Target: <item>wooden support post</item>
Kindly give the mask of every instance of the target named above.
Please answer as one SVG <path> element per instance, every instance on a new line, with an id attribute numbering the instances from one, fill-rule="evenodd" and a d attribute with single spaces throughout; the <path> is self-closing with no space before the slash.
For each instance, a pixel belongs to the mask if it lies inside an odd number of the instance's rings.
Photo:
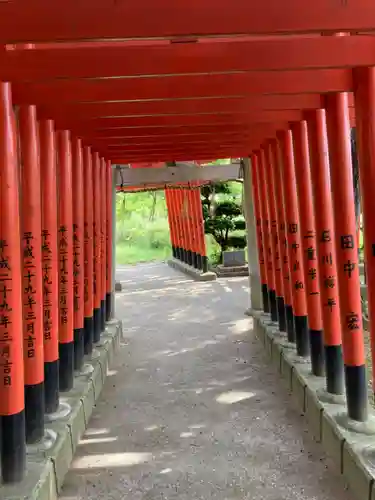
<path id="1" fill-rule="evenodd" d="M 328 94 L 325 99 L 329 152 L 335 235 L 328 234 L 329 238 L 335 238 L 336 255 L 337 265 L 344 364 L 347 406 L 349 418 L 355 420 L 363 422 L 367 421 L 368 413 L 367 381 L 366 372 L 360 288 L 358 261 L 358 251 L 356 237 L 356 223 L 355 219 L 351 153 L 349 115 L 347 94 Z M 332 307 L 337 307 L 337 303 L 332 303 Z"/>
<path id="2" fill-rule="evenodd" d="M 369 68 L 356 68 L 353 73 L 354 90 L 356 117 L 356 132 L 360 179 L 360 185 L 361 189 L 364 231 L 364 240 L 368 309 L 371 333 L 370 337 L 371 341 L 372 365 L 372 383 L 373 391 L 375 394 L 375 368 L 374 364 L 375 356 L 375 238 L 375 224 L 374 220 L 375 200 L 375 142 L 375 132 L 374 128 L 375 124 L 375 73 L 373 67 Z"/>
<path id="3" fill-rule="evenodd" d="M 329 394 L 340 395 L 344 393 L 344 381 L 342 347 L 340 313 L 336 258 L 334 244 L 334 230 L 328 155 L 328 147 L 325 112 L 322 108 L 306 112 L 309 142 L 311 174 L 315 223 L 317 238 L 316 254 L 310 250 L 309 255 L 309 260 L 317 265 L 320 282 L 320 295 L 323 325 L 326 383 L 326 389 Z M 322 235 L 332 235 L 329 239 Z"/>
<path id="4" fill-rule="evenodd" d="M 94 301 L 94 343 L 98 343 L 100 341 L 102 321 L 101 320 L 101 256 L 101 224 L 100 220 L 101 214 L 101 201 L 100 160 L 98 153 L 94 152 L 93 155 L 92 167 L 93 165 L 93 204 L 92 209 L 94 213 L 93 222 L 93 234 L 94 256 L 94 270 L 93 279 Z"/>
<path id="5" fill-rule="evenodd" d="M 84 360 L 84 260 L 84 183 L 83 156 L 81 140 L 75 137 L 72 141 L 72 182 L 73 204 L 73 278 L 74 328 L 74 368 L 79 371 L 82 369 Z"/>
<path id="6" fill-rule="evenodd" d="M 287 228 L 286 232 L 289 262 L 290 276 L 292 288 L 293 310 L 296 342 L 297 354 L 302 357 L 308 357 L 310 352 L 309 343 L 306 295 L 303 268 L 303 261 L 300 222 L 298 208 L 294 162 L 292 134 L 290 130 L 284 130 L 277 133 L 280 145 L 281 153 L 280 169 L 283 186 L 285 213 L 285 217 Z"/>
<path id="7" fill-rule="evenodd" d="M 112 177 L 113 175 L 111 162 L 107 160 L 105 168 L 106 203 L 106 321 L 112 320 L 112 315 L 114 300 L 112 289 L 112 267 L 114 260 L 112 249 L 113 247 L 113 236 L 112 225 L 113 227 L 112 212 L 113 196 L 114 196 L 112 184 Z"/>
<path id="8" fill-rule="evenodd" d="M 0 86 L 0 304 L 0 339 L 2 351 L 2 362 L 0 368 L 0 414 L 1 436 L 0 446 L 1 474 L 4 483 L 14 483 L 22 480 L 25 472 L 26 456 L 24 386 L 23 338 L 22 329 L 22 274 L 20 246 L 19 182 L 18 184 L 15 121 L 12 106 L 11 85 L 1 81 Z"/>
<path id="9" fill-rule="evenodd" d="M 101 331 L 104 332 L 105 331 L 106 309 L 106 262 L 107 258 L 106 251 L 106 197 L 107 193 L 106 186 L 106 162 L 104 158 L 101 158 L 100 163 L 100 227 L 101 249 Z"/>
<path id="10" fill-rule="evenodd" d="M 46 413 L 53 413 L 57 411 L 59 406 L 59 280 L 58 265 L 59 261 L 58 248 L 58 222 L 57 218 L 58 212 L 57 187 L 56 144 L 53 120 L 42 120 L 39 125 L 41 185 L 42 219 L 42 259 L 43 293 L 44 361 L 44 386 L 45 408 Z"/>
<path id="11" fill-rule="evenodd" d="M 260 160 L 260 169 L 262 172 L 262 185 L 263 187 L 262 192 L 265 202 L 266 225 L 268 236 L 267 241 L 268 265 L 269 289 L 268 287 L 270 308 L 271 320 L 277 323 L 278 319 L 276 292 L 276 273 L 275 268 L 274 247 L 275 241 L 272 232 L 272 217 L 275 215 L 271 206 L 271 193 L 268 160 L 268 152 L 262 147 L 259 158 Z"/>
<path id="12" fill-rule="evenodd" d="M 92 354 L 94 334 L 94 288 L 93 290 L 94 262 L 93 221 L 94 204 L 93 193 L 93 176 L 92 155 L 90 147 L 84 147 L 83 152 L 83 163 L 85 179 L 85 188 L 83 193 L 84 203 L 84 327 L 85 331 L 84 338 L 84 352 L 87 356 Z"/>
<path id="13" fill-rule="evenodd" d="M 58 233 L 59 263 L 59 369 L 60 391 L 69 391 L 73 386 L 74 364 L 73 305 L 73 224 L 72 197 L 72 169 L 70 132 L 67 130 L 57 132 L 57 151 L 59 207 L 58 222 L 59 220 Z"/>
<path id="14" fill-rule="evenodd" d="M 281 198 L 281 194 L 277 188 L 276 183 L 276 177 L 275 172 L 278 167 L 278 161 L 276 148 L 277 144 L 275 139 L 268 142 L 266 150 L 266 171 L 268 194 L 270 213 L 272 248 L 273 263 L 275 274 L 276 296 L 277 313 L 280 332 L 286 331 L 285 303 L 284 296 L 283 266 L 279 244 L 281 239 L 281 227 L 277 210 L 277 200 Z"/>
<path id="15" fill-rule="evenodd" d="M 44 387 L 43 302 L 42 276 L 41 203 L 41 188 L 38 135 L 35 106 L 23 106 L 19 109 L 18 122 L 20 141 L 20 167 L 22 191 L 21 195 L 22 205 L 22 239 L 23 285 L 23 324 L 24 346 L 25 392 L 26 442 L 31 444 L 40 440 L 44 434 L 44 414 L 45 410 Z"/>
<path id="16" fill-rule="evenodd" d="M 295 172 L 300 223 L 301 238 L 302 260 L 298 263 L 303 267 L 306 292 L 311 361 L 312 367 L 312 373 L 317 376 L 324 376 L 324 354 L 322 320 L 319 279 L 319 271 L 316 260 L 312 260 L 311 256 L 316 254 L 317 235 L 316 234 L 314 213 L 312 201 L 312 192 L 309 159 L 309 151 L 306 121 L 294 122 L 291 127 L 294 147 Z M 319 234 L 319 237 L 325 237 Z"/>

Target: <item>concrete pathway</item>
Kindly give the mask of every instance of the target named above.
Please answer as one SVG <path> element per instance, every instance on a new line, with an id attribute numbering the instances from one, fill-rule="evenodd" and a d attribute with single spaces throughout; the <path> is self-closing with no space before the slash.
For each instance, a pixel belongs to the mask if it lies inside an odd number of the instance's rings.
<path id="1" fill-rule="evenodd" d="M 247 278 L 224 279 L 213 283 L 195 283 L 162 264 L 150 264 L 118 269 L 118 278 L 124 283 L 125 291 L 116 295 L 117 316 L 123 320 L 125 337 L 123 344 L 90 422 L 90 426 L 78 447 L 75 459 L 61 495 L 61 500 L 121 500 L 213 499 L 222 500 L 246 499 L 257 500 L 351 500 L 340 476 L 323 453 L 321 447 L 310 440 L 303 418 L 298 412 L 279 378 L 265 360 L 262 348 L 251 331 L 251 320 L 242 314 L 248 305 Z"/>

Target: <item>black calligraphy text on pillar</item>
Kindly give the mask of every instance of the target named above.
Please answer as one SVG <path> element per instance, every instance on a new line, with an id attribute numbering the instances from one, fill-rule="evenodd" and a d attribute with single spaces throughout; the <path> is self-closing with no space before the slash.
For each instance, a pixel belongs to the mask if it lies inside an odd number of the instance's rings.
<path id="1" fill-rule="evenodd" d="M 104 159 L 101 159 L 100 163 L 100 167 L 101 205 L 100 216 L 101 226 L 100 230 L 101 246 L 101 330 L 104 331 L 105 329 L 106 311 L 106 207 L 106 198 L 107 194 L 106 185 L 106 163 Z"/>
<path id="2" fill-rule="evenodd" d="M 38 128 L 36 118 L 36 106 L 20 106 L 17 123 L 19 133 L 20 173 L 22 195 L 20 199 L 22 204 L 22 230 L 23 298 L 23 323 L 24 345 L 26 434 L 26 439 L 29 444 L 39 441 L 44 435 L 44 411 L 45 406 L 44 389 L 44 355 L 43 332 L 43 302 L 42 279 L 41 230 L 41 197 Z"/>
<path id="3" fill-rule="evenodd" d="M 340 310 L 337 277 L 336 259 L 334 241 L 334 232 L 331 187 L 329 171 L 329 161 L 325 112 L 322 108 L 306 112 L 310 150 L 310 160 L 313 197 L 313 205 L 315 216 L 315 223 L 317 235 L 317 254 L 312 253 L 310 257 L 316 259 L 320 283 L 320 294 L 323 324 L 326 378 L 326 389 L 328 393 L 340 395 L 344 393 L 344 377 L 341 332 Z"/>
<path id="4" fill-rule="evenodd" d="M 253 194 L 254 214 L 256 222 L 256 230 L 258 250 L 262 294 L 263 308 L 264 312 L 269 313 L 269 303 L 267 279 L 266 265 L 264 251 L 264 244 L 262 232 L 262 216 L 259 183 L 259 166 L 257 153 L 251 156 L 251 165 L 252 187 Z"/>
<path id="5" fill-rule="evenodd" d="M 355 211 L 353 187 L 348 98 L 346 93 L 330 94 L 325 97 L 325 103 L 329 150 L 335 234 L 335 241 L 342 335 L 347 407 L 349 418 L 362 422 L 368 421 L 368 396 L 362 316 L 359 273 L 358 264 L 358 250 L 355 236 L 356 230 Z"/>
<path id="6" fill-rule="evenodd" d="M 322 322 L 322 316 L 320 298 L 320 290 L 318 270 L 316 255 L 316 240 L 315 221 L 313 208 L 311 179 L 309 157 L 309 148 L 307 128 L 307 124 L 305 120 L 298 122 L 294 122 L 291 126 L 294 146 L 295 168 L 297 195 L 300 221 L 301 233 L 302 254 L 306 292 L 311 362 L 312 366 L 312 373 L 317 376 L 324 376 L 324 352 Z"/>
<path id="7" fill-rule="evenodd" d="M 291 278 L 294 321 L 297 353 L 300 356 L 307 357 L 309 354 L 309 343 L 307 321 L 307 310 L 301 242 L 301 237 L 299 225 L 299 218 L 296 188 L 292 135 L 290 130 L 277 132 L 279 141 L 282 160 L 279 165 L 283 187 L 287 242 L 290 274 Z"/>
<path id="8" fill-rule="evenodd" d="M 93 180 L 92 176 L 93 162 L 92 150 L 88 147 L 84 147 L 83 152 L 83 164 L 85 180 L 85 189 L 83 190 L 84 200 L 84 227 L 83 229 L 84 247 L 84 327 L 85 331 L 84 336 L 84 352 L 87 356 L 92 354 L 94 334 L 94 321 L 93 317 L 94 305 L 93 278 L 94 270 L 93 225 Z"/>
<path id="9" fill-rule="evenodd" d="M 82 256 L 81 239 L 81 235 L 77 224 L 73 223 L 73 304 L 75 317 L 78 316 L 82 316 L 81 328 L 75 325 L 74 331 L 75 337 L 75 370 L 82 368 L 84 351 L 84 341 L 83 318 L 81 287 L 81 274 L 83 271 L 81 268 L 81 264 L 80 260 Z"/>

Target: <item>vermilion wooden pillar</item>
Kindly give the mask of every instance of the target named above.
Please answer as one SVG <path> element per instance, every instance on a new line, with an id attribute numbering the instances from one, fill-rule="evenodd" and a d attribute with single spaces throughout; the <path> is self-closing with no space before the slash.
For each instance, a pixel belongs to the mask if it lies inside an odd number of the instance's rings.
<path id="1" fill-rule="evenodd" d="M 362 422 L 367 420 L 368 412 L 367 385 L 361 304 L 355 217 L 352 172 L 348 102 L 346 94 L 328 94 L 325 99 L 329 152 L 335 234 L 335 240 L 337 263 L 342 335 L 347 405 L 349 418 Z M 331 305 L 336 308 L 336 303 Z"/>
<path id="2" fill-rule="evenodd" d="M 263 162 L 263 157 L 260 151 L 254 151 L 254 160 L 256 165 L 257 183 L 259 187 L 259 205 L 261 220 L 261 230 L 263 246 L 264 269 L 265 271 L 266 287 L 263 287 L 263 293 L 267 292 L 267 298 L 263 297 L 264 312 L 270 313 L 271 311 L 269 296 L 269 292 L 274 286 L 274 281 L 272 269 L 272 262 L 270 262 L 269 247 L 268 215 L 265 191 L 264 169 Z"/>
<path id="3" fill-rule="evenodd" d="M 262 217 L 259 193 L 258 176 L 259 165 L 258 164 L 258 158 L 256 154 L 252 154 L 250 158 L 251 162 L 251 170 L 252 188 L 254 211 L 254 215 L 256 223 L 256 233 L 260 274 L 262 293 L 263 311 L 269 313 L 268 292 L 266 270 L 264 254 L 264 249 L 262 231 Z"/>
<path id="4" fill-rule="evenodd" d="M 317 253 L 310 253 L 309 260 L 317 266 L 320 283 L 320 295 L 323 325 L 325 360 L 326 382 L 327 393 L 338 395 L 344 394 L 344 382 L 339 295 L 338 291 L 336 259 L 334 241 L 334 230 L 328 155 L 328 150 L 325 111 L 321 109 L 306 112 L 309 142 L 311 176 L 313 196 L 313 204 L 317 237 Z"/>
<path id="5" fill-rule="evenodd" d="M 269 294 L 271 321 L 278 322 L 277 300 L 276 301 L 277 291 L 275 261 L 275 236 L 272 231 L 272 221 L 274 220 L 274 225 L 276 229 L 276 220 L 272 217 L 275 217 L 275 209 L 273 203 L 273 198 L 271 189 L 270 170 L 267 148 L 262 148 L 260 155 L 260 168 L 262 171 L 263 196 L 265 201 L 266 225 L 266 229 L 268 233 L 267 241 L 268 245 L 267 251 L 268 255 L 268 266 L 269 286 L 268 290 Z"/>
<path id="6" fill-rule="evenodd" d="M 98 153 L 94 152 L 92 162 L 93 170 L 93 199 L 94 203 L 92 208 L 94 213 L 93 224 L 94 265 L 93 283 L 94 295 L 94 343 L 98 343 L 100 341 L 101 327 L 101 294 L 102 290 L 101 285 L 101 255 L 102 257 L 101 248 L 101 198 L 100 159 Z"/>
<path id="7" fill-rule="evenodd" d="M 107 258 L 106 251 L 106 196 L 107 192 L 106 187 L 106 162 L 103 157 L 100 162 L 100 181 L 101 201 L 100 205 L 101 209 L 100 214 L 101 229 L 100 233 L 101 239 L 101 331 L 105 331 L 106 307 L 106 268 L 107 264 L 106 262 Z"/>
<path id="8" fill-rule="evenodd" d="M 59 404 L 59 304 L 58 243 L 58 226 L 57 213 L 58 209 L 57 190 L 56 147 L 54 124 L 52 120 L 43 120 L 39 124 L 40 158 L 41 180 L 42 226 L 42 265 L 43 287 L 43 316 L 44 338 L 44 383 L 45 409 L 46 413 L 53 413 L 57 411 Z"/>
<path id="9" fill-rule="evenodd" d="M 25 430 L 23 342 L 22 325 L 22 275 L 20 245 L 21 238 L 20 229 L 19 192 L 17 156 L 16 148 L 17 140 L 15 132 L 15 124 L 12 106 L 11 88 L 9 83 L 0 82 L 0 305 L 0 338 L 2 350 L 2 362 L 0 368 L 0 417 L 1 433 L 0 450 L 2 478 L 4 483 L 14 483 L 22 480 L 25 471 L 26 457 Z"/>
<path id="10" fill-rule="evenodd" d="M 183 212 L 184 195 L 182 186 L 178 185 L 176 190 L 177 204 L 178 216 L 180 227 L 181 234 L 182 252 L 182 258 L 183 262 L 188 263 L 188 254 L 186 228 Z"/>
<path id="11" fill-rule="evenodd" d="M 198 237 L 197 216 L 195 207 L 194 192 L 194 187 L 190 185 L 189 188 L 189 194 L 190 216 L 190 222 L 191 230 L 192 238 L 191 236 L 192 242 L 192 254 L 193 252 L 192 260 L 192 264 L 195 269 L 198 269 Z"/>
<path id="12" fill-rule="evenodd" d="M 197 248 L 197 269 L 202 270 L 203 268 L 203 262 L 202 251 L 204 251 L 204 223 L 202 215 L 202 211 L 200 191 L 200 186 L 198 181 L 196 181 L 195 186 L 193 193 L 193 199 L 196 221 L 196 226 Z"/>
<path id="13" fill-rule="evenodd" d="M 208 270 L 208 260 L 206 243 L 205 234 L 205 224 L 204 220 L 202 203 L 201 198 L 201 189 L 199 189 L 197 196 L 198 200 L 197 203 L 198 213 L 199 229 L 200 251 L 199 253 L 201 257 L 202 269 L 203 273 L 206 273 Z"/>
<path id="14" fill-rule="evenodd" d="M 83 152 L 83 160 L 85 184 L 85 188 L 83 193 L 84 203 L 84 327 L 85 331 L 84 336 L 84 354 L 91 355 L 93 347 L 94 331 L 94 252 L 93 219 L 94 205 L 93 190 L 92 153 L 90 147 L 84 147 Z"/>
<path id="15" fill-rule="evenodd" d="M 69 391 L 73 386 L 74 362 L 73 307 L 74 302 L 73 295 L 73 222 L 72 199 L 72 171 L 71 148 L 70 132 L 66 130 L 57 132 L 58 197 L 59 204 L 58 221 L 59 275 L 59 373 L 60 391 Z"/>
<path id="16" fill-rule="evenodd" d="M 193 218 L 193 222 L 195 234 L 195 265 L 196 269 L 201 270 L 202 268 L 202 259 L 200 254 L 201 250 L 201 243 L 200 241 L 201 237 L 200 232 L 201 230 L 200 225 L 201 225 L 199 208 L 200 198 L 200 194 L 199 196 L 200 191 L 198 182 L 193 182 L 193 188 L 191 192 L 191 198 Z"/>
<path id="17" fill-rule="evenodd" d="M 114 304 L 113 301 L 112 278 L 112 267 L 114 263 L 113 246 L 113 213 L 112 215 L 113 207 L 113 198 L 114 194 L 112 165 L 110 161 L 106 161 L 105 175 L 106 195 L 106 321 L 112 320 L 113 308 Z"/>
<path id="18" fill-rule="evenodd" d="M 375 223 L 374 219 L 375 209 L 375 128 L 375 98 L 374 94 L 375 88 L 375 75 L 374 68 L 356 68 L 353 72 L 354 91 L 356 118 L 356 131 L 361 189 L 364 230 L 364 242 L 366 269 L 366 276 L 368 309 L 370 321 L 371 333 L 372 367 L 372 380 L 373 392 L 375 392 L 375 368 L 374 364 L 375 356 L 375 336 L 374 332 L 375 318 Z"/>
<path id="19" fill-rule="evenodd" d="M 84 182 L 83 157 L 81 140 L 75 137 L 72 141 L 72 182 L 73 204 L 73 286 L 74 320 L 74 364 L 75 370 L 79 370 L 83 367 L 84 349 Z"/>
<path id="20" fill-rule="evenodd" d="M 310 346 L 310 350 L 312 369 L 312 373 L 317 376 L 324 376 L 324 354 L 322 320 L 320 296 L 319 275 L 319 270 L 316 261 L 311 259 L 312 255 L 316 255 L 316 237 L 315 221 L 312 200 L 312 193 L 309 160 L 309 152 L 306 120 L 293 123 L 291 127 L 294 147 L 294 158 L 298 205 L 299 210 L 304 278 L 306 286 L 306 292 Z M 324 239 L 324 234 L 318 237 Z"/>
<path id="21" fill-rule="evenodd" d="M 266 149 L 266 158 L 267 186 L 269 191 L 268 196 L 269 202 L 271 223 L 272 251 L 274 269 L 275 273 L 276 297 L 277 313 L 280 331 L 286 331 L 285 306 L 284 295 L 284 282 L 282 273 L 283 269 L 279 245 L 281 237 L 280 234 L 281 227 L 279 218 L 277 211 L 277 199 L 281 197 L 281 194 L 275 184 L 275 176 L 274 172 L 278 166 L 278 159 L 275 149 L 277 141 L 273 140 L 268 142 Z"/>
<path id="22" fill-rule="evenodd" d="M 170 237 L 173 257 L 175 257 L 175 252 L 174 231 L 173 222 L 172 211 L 172 207 L 170 201 L 170 193 L 169 189 L 165 188 L 164 193 L 165 193 L 165 197 L 167 210 L 167 216 L 168 220 Z"/>
<path id="23" fill-rule="evenodd" d="M 187 264 L 192 265 L 192 259 L 193 255 L 192 250 L 192 240 L 191 223 L 190 214 L 189 191 L 188 187 L 184 184 L 181 191 L 182 195 L 181 212 L 184 229 L 185 238 L 185 242 L 187 260 Z"/>
<path id="24" fill-rule="evenodd" d="M 292 287 L 293 311 L 297 353 L 300 357 L 305 357 L 309 356 L 309 341 L 307 317 L 307 308 L 303 266 L 302 244 L 301 237 L 300 222 L 298 208 L 294 162 L 292 134 L 290 130 L 284 130 L 277 133 L 279 139 L 281 154 L 280 170 L 283 187 L 285 210 L 285 217 L 287 228 L 287 240 L 290 275 Z"/>
<path id="25" fill-rule="evenodd" d="M 175 230 L 175 236 L 176 254 L 176 258 L 180 260 L 182 260 L 181 236 L 180 233 L 180 226 L 178 218 L 177 208 L 176 201 L 176 191 L 175 189 L 171 189 L 169 190 L 170 194 L 171 204 Z"/>
<path id="26" fill-rule="evenodd" d="M 22 190 L 21 194 L 22 210 L 22 223 L 21 244 L 23 269 L 23 324 L 24 346 L 25 387 L 26 437 L 27 443 L 34 443 L 40 440 L 44 434 L 44 377 L 43 312 L 42 271 L 41 210 L 40 169 L 38 135 L 35 106 L 23 106 L 19 109 L 18 120 L 20 143 L 20 166 Z"/>
<path id="27" fill-rule="evenodd" d="M 189 249 L 188 250 L 189 262 L 188 260 L 189 265 L 194 266 L 194 229 L 192 223 L 192 218 L 191 195 L 191 191 L 190 186 L 186 185 L 184 191 L 185 191 L 184 210 L 186 224 Z"/>
<path id="28" fill-rule="evenodd" d="M 283 283 L 284 301 L 285 327 L 288 337 L 291 341 L 295 342 L 295 338 L 292 300 L 292 288 L 291 284 L 288 253 L 286 231 L 287 231 L 284 206 L 284 194 L 282 181 L 280 164 L 281 158 L 279 146 L 277 139 L 271 141 L 271 148 L 273 160 L 273 170 L 272 168 L 273 179 L 276 211 L 277 223 L 279 229 L 278 246 L 278 250 L 281 261 L 281 272 Z"/>

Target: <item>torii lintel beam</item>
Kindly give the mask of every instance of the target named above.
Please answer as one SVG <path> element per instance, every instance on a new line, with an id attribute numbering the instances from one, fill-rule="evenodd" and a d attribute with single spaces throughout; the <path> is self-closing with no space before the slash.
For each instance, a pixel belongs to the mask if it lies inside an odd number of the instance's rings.
<path id="1" fill-rule="evenodd" d="M 119 117 L 134 118 L 158 117 L 162 121 L 164 116 L 192 115 L 197 114 L 201 115 L 233 113 L 244 114 L 253 111 L 259 112 L 264 111 L 296 110 L 315 109 L 321 106 L 321 96 L 317 94 L 301 94 L 297 95 L 267 95 L 245 96 L 201 98 L 196 98 L 181 100 L 158 100 L 111 102 L 96 102 L 67 104 L 62 107 L 59 102 L 48 106 L 49 113 L 53 112 L 54 120 L 71 120 L 75 115 L 81 121 L 105 117 Z M 43 116 L 43 110 L 38 115 Z"/>
<path id="2" fill-rule="evenodd" d="M 106 46 L 80 48 L 76 47 L 59 49 L 0 51 L 0 79 L 7 81 L 35 80 L 57 78 L 94 78 L 101 77 L 163 75 L 177 74 L 243 71 L 279 71 L 303 69 L 340 68 L 375 65 L 375 36 L 323 37 L 296 38 L 283 37 L 279 39 L 212 43 L 178 44 L 147 46 Z"/>
<path id="3" fill-rule="evenodd" d="M 349 31 L 372 30 L 374 26 L 374 5 L 372 0 L 339 0 L 335 1 L 319 0 L 262 0 L 202 0 L 198 2 L 190 0 L 148 0 L 107 2 L 107 0 L 83 0 L 79 2 L 72 0 L 56 0 L 52 2 L 45 0 L 5 2 L 0 3 L 0 39 L 1 43 L 14 42 L 116 38 L 167 37 L 245 33 L 290 33 L 332 31 Z"/>
<path id="4" fill-rule="evenodd" d="M 14 83 L 13 88 L 13 97 L 16 104 L 37 104 L 41 105 L 74 102 L 85 102 L 150 100 L 201 98 L 215 96 L 252 96 L 256 94 L 287 94 L 291 95 L 309 93 L 343 92 L 352 90 L 352 75 L 350 70 L 344 69 L 320 69 L 295 71 L 275 72 L 271 75 L 267 72 L 238 73 L 166 76 L 161 77 L 101 79 L 75 79 L 51 80 L 43 82 Z"/>

